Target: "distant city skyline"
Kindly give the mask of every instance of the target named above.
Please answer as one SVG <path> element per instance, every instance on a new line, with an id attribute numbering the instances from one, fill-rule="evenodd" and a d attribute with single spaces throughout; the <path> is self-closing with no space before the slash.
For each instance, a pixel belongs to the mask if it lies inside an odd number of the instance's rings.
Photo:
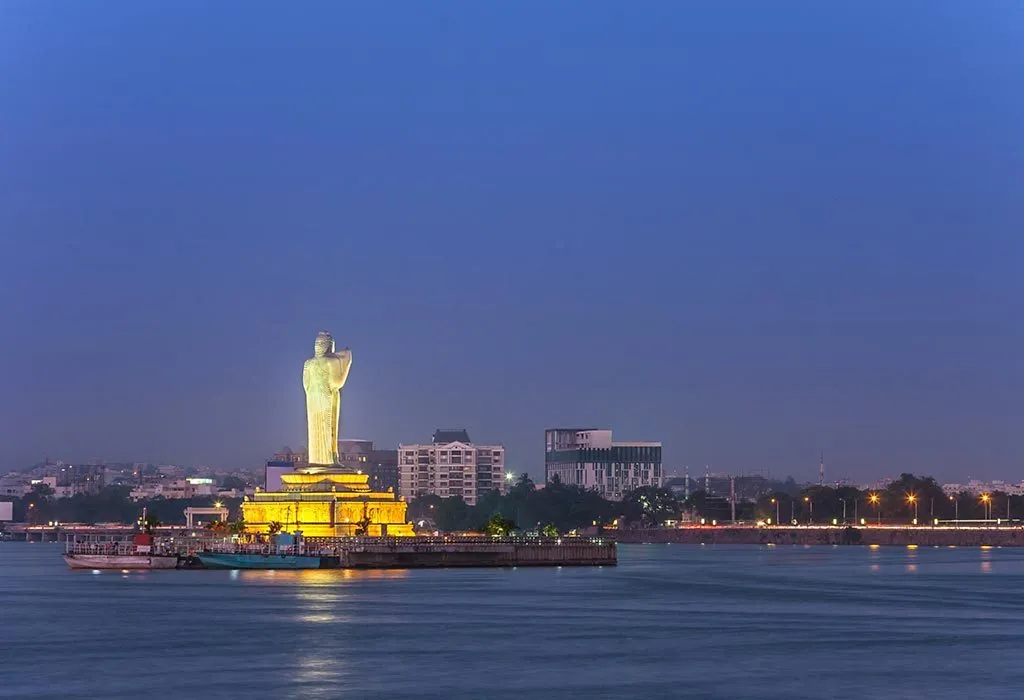
<path id="1" fill-rule="evenodd" d="M 463 3 L 457 7 L 322 4 L 316 13 L 249 4 L 183 2 L 170 13 L 152 4 L 11 3 L 0 26 L 0 289 L 0 470 L 51 458 L 125 460 L 256 468 L 281 447 L 305 443 L 304 400 L 298 372 L 316 331 L 328 327 L 355 358 L 343 400 L 341 436 L 392 448 L 446 426 L 464 427 L 482 444 L 504 443 L 510 470 L 544 478 L 544 429 L 566 425 L 607 426 L 634 441 L 662 441 L 664 471 L 752 471 L 816 482 L 821 451 L 830 477 L 866 481 L 910 471 L 960 483 L 968 478 L 1018 480 L 1024 473 L 1024 201 L 1019 195 L 1024 116 L 1024 9 L 1012 3 L 744 3 L 623 3 Z"/>

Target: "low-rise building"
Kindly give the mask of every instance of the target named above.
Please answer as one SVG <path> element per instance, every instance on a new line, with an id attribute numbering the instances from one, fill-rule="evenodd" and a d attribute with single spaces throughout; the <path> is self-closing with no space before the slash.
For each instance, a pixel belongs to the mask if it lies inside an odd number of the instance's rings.
<path id="1" fill-rule="evenodd" d="M 32 487 L 29 479 L 23 474 L 12 474 L 14 473 L 0 477 L 0 496 L 12 497 L 17 498 L 25 495 L 31 492 Z"/>
<path id="2" fill-rule="evenodd" d="M 196 477 L 185 479 L 178 479 L 164 482 L 143 484 L 132 489 L 129 496 L 134 500 L 142 500 L 155 498 L 176 499 L 188 499 L 206 496 L 213 496 L 216 492 L 216 487 L 212 478 Z"/>

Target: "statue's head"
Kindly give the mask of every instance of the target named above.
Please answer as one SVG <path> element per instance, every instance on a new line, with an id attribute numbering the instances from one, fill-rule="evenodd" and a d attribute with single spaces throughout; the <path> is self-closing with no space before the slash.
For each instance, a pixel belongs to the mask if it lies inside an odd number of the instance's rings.
<path id="1" fill-rule="evenodd" d="M 333 353 L 335 348 L 335 342 L 332 335 L 325 331 L 319 331 L 316 337 L 314 345 L 314 350 L 315 356 L 320 357 L 328 353 Z"/>

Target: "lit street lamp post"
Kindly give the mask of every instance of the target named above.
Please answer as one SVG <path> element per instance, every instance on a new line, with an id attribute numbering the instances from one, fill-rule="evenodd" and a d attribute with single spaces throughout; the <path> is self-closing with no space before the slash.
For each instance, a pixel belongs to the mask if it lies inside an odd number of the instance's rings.
<path id="1" fill-rule="evenodd" d="M 950 496 L 950 500 L 954 502 L 955 517 L 954 518 L 956 526 L 958 526 L 959 517 L 958 514 L 958 499 L 954 496 Z"/>
<path id="2" fill-rule="evenodd" d="M 873 493 L 869 495 L 869 501 L 873 506 L 876 512 L 877 525 L 880 526 L 880 515 L 879 506 L 880 498 L 877 493 Z"/>
<path id="3" fill-rule="evenodd" d="M 809 497 L 805 496 L 804 500 L 809 506 L 809 518 L 808 522 L 809 524 L 813 523 L 813 501 Z"/>
<path id="4" fill-rule="evenodd" d="M 777 498 L 772 498 L 771 501 L 775 506 L 776 513 L 776 517 L 775 524 L 778 526 L 780 523 L 780 516 L 779 514 L 780 504 Z"/>
<path id="5" fill-rule="evenodd" d="M 914 519 L 913 524 L 916 525 L 918 524 L 918 500 L 915 494 L 910 493 L 907 497 L 908 503 L 914 504 Z"/>
<path id="6" fill-rule="evenodd" d="M 991 519 L 991 497 L 989 493 L 984 493 L 981 497 L 981 501 L 983 505 L 983 510 L 986 521 Z"/>

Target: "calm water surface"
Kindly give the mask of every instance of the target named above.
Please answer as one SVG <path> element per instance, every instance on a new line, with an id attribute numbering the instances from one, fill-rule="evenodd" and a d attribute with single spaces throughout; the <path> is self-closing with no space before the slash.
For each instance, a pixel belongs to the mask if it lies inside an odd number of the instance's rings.
<path id="1" fill-rule="evenodd" d="M 528 698 L 1024 698 L 1024 549 L 875 549 L 848 547 L 706 547 L 673 545 L 621 546 L 619 567 L 593 569 L 433 570 L 400 572 L 268 572 L 178 571 L 135 573 L 69 571 L 54 544 L 0 543 L 0 698 Z"/>

